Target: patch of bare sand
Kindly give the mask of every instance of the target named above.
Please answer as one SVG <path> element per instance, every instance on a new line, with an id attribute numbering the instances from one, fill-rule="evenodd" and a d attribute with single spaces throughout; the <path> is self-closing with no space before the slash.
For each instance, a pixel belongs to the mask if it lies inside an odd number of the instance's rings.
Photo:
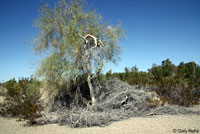
<path id="1" fill-rule="evenodd" d="M 0 117 L 0 134 L 70 134 L 123 134 L 174 134 L 173 130 L 176 129 L 176 133 L 178 133 L 178 131 L 182 130 L 182 132 L 187 129 L 187 134 L 192 134 L 192 132 L 189 132 L 189 129 L 195 129 L 199 131 L 198 133 L 200 134 L 200 116 L 198 115 L 159 115 L 161 116 L 145 117 L 147 118 L 140 117 L 132 118 L 127 120 L 116 122 L 108 126 L 104 127 L 79 128 L 71 128 L 67 126 L 60 126 L 57 124 L 50 124 L 42 126 L 30 127 L 24 127 L 24 122 L 16 122 L 16 119 L 10 118 L 12 119 L 4 118 Z"/>
<path id="2" fill-rule="evenodd" d="M 2 103 L 4 101 L 5 97 L 1 96 L 0 97 L 0 103 Z"/>

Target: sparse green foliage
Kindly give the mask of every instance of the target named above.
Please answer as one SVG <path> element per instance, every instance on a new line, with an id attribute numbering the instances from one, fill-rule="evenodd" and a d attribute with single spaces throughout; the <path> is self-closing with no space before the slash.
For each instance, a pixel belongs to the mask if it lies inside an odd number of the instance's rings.
<path id="1" fill-rule="evenodd" d="M 7 89 L 3 87 L 3 85 L 4 84 L 0 83 L 0 96 L 5 96 L 5 95 L 7 91 Z"/>
<path id="2" fill-rule="evenodd" d="M 47 4 L 40 9 L 40 16 L 36 21 L 36 25 L 40 30 L 39 37 L 35 40 L 34 45 L 36 52 L 49 52 L 48 56 L 42 61 L 38 74 L 44 77 L 47 81 L 59 84 L 67 80 L 71 79 L 75 79 L 78 75 L 82 75 L 87 72 L 83 49 L 84 44 L 82 39 L 81 39 L 80 35 L 85 36 L 86 34 L 90 34 L 96 37 L 102 41 L 103 46 L 103 50 L 101 54 L 105 62 L 110 62 L 110 61 L 115 63 L 118 58 L 119 53 L 120 49 L 117 43 L 123 36 L 123 31 L 120 27 L 120 24 L 116 26 L 112 26 L 107 24 L 102 21 L 102 17 L 93 10 L 89 10 L 89 8 L 87 8 L 84 0 L 71 0 L 67 2 L 62 0 L 52 8 Z M 93 64 L 91 72 L 95 72 L 98 67 L 98 62 L 100 62 L 96 59 L 90 62 Z"/>
<path id="3" fill-rule="evenodd" d="M 36 22 L 36 26 L 40 29 L 40 33 L 38 37 L 33 44 L 36 52 L 48 53 L 46 57 L 42 61 L 40 67 L 38 71 L 39 76 L 41 76 L 48 82 L 49 88 L 57 89 L 65 83 L 71 80 L 76 81 L 76 78 L 80 76 L 87 75 L 87 79 L 90 91 L 91 100 L 94 104 L 95 100 L 93 93 L 92 80 L 96 74 L 100 74 L 103 67 L 107 62 L 111 62 L 115 63 L 119 58 L 120 48 L 117 43 L 124 36 L 124 32 L 121 28 L 120 24 L 113 26 L 109 25 L 102 21 L 102 17 L 93 10 L 87 7 L 85 0 L 68 0 L 70 1 L 61 0 L 52 8 L 46 4 L 40 9 L 40 14 Z M 95 49 L 89 49 L 94 47 L 96 45 Z"/>

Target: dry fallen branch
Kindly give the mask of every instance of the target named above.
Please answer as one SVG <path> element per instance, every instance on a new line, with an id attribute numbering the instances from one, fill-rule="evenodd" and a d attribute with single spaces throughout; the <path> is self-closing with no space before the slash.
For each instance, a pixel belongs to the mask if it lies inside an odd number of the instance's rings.
<path id="1" fill-rule="evenodd" d="M 58 112 L 57 116 L 53 114 L 43 119 L 48 121 L 46 122 L 49 123 L 59 123 L 64 124 L 71 125 L 71 127 L 83 127 L 98 126 L 102 126 L 109 125 L 111 122 L 126 119 L 134 116 L 135 117 L 142 116 L 142 117 L 146 116 L 150 116 L 158 114 L 179 114 L 179 113 L 183 114 L 192 113 L 199 114 L 200 110 L 196 111 L 189 111 L 189 109 L 178 107 L 177 106 L 159 107 L 155 108 L 149 107 L 146 101 L 147 99 L 152 97 L 152 94 L 144 91 L 142 90 L 138 90 L 136 87 L 127 85 L 125 82 L 122 82 L 118 80 L 108 80 L 106 84 L 104 86 L 102 83 L 102 88 L 100 91 L 102 94 L 102 96 L 95 95 L 100 98 L 98 98 L 99 103 L 101 104 L 96 103 L 96 105 L 91 105 L 90 106 L 89 101 L 86 108 L 80 107 L 77 108 L 64 110 L 62 107 L 58 107 L 59 106 L 57 105 L 53 105 L 57 107 L 55 108 Z M 124 107 L 124 109 L 122 108 L 120 107 Z"/>
<path id="2" fill-rule="evenodd" d="M 127 90 L 119 93 L 112 98 L 107 101 L 103 103 L 102 104 L 102 105 L 108 103 L 116 98 L 122 94 L 124 94 L 128 92 L 128 87 Z"/>
<path id="3" fill-rule="evenodd" d="M 150 113 L 146 114 L 146 116 L 149 116 L 156 115 L 156 113 L 154 113 L 161 109 L 164 107 L 159 107 L 155 109 Z"/>
<path id="4" fill-rule="evenodd" d="M 82 114 L 84 113 L 81 113 L 79 119 L 72 124 L 76 125 L 82 118 Z"/>
<path id="5" fill-rule="evenodd" d="M 120 106 L 127 104 L 128 96 L 126 95 L 124 100 L 122 100 L 122 103 L 121 101 Z"/>

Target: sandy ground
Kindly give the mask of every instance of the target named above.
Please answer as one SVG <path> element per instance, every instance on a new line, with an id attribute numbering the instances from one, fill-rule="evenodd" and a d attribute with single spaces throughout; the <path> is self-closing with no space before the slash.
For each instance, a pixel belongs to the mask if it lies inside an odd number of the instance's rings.
<path id="1" fill-rule="evenodd" d="M 24 127 L 25 123 L 26 122 L 17 122 L 16 119 L 12 118 L 4 118 L 0 117 L 0 134 L 172 134 L 176 133 L 191 134 L 200 134 L 200 116 L 198 115 L 162 115 L 158 116 L 153 116 L 144 118 L 142 117 L 133 118 L 126 120 L 112 123 L 111 125 L 104 127 L 81 128 L 71 128 L 67 126 L 60 126 L 57 124 L 51 124 L 40 126 L 34 126 Z M 1 98 L 0 98 L 1 101 L 3 99 Z"/>
<path id="2" fill-rule="evenodd" d="M 42 126 L 30 127 L 24 127 L 24 122 L 17 122 L 16 119 L 11 118 L 11 119 L 4 118 L 0 118 L 0 134 L 70 134 L 123 134 L 169 134 L 180 133 L 195 134 L 199 133 L 200 134 L 200 117 L 197 115 L 180 115 L 176 116 L 168 115 L 164 115 L 160 116 L 157 116 L 145 118 L 140 117 L 138 118 L 131 118 L 131 119 L 118 122 L 115 122 L 109 126 L 105 127 L 80 128 L 72 128 L 65 126 L 60 126 L 57 124 L 51 124 Z"/>

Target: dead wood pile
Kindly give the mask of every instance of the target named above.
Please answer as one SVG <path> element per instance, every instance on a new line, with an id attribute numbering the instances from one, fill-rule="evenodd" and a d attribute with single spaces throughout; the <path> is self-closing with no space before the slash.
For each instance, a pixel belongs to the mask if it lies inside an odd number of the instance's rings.
<path id="1" fill-rule="evenodd" d="M 57 123 L 70 125 L 72 127 L 84 127 L 99 126 L 103 126 L 108 125 L 114 121 L 118 121 L 132 117 L 144 116 L 148 116 L 158 114 L 182 114 L 189 113 L 200 114 L 200 110 L 194 111 L 196 110 L 189 110 L 185 108 L 177 106 L 173 106 L 153 107 L 155 108 L 149 107 L 146 100 L 152 98 L 152 94 L 144 90 L 140 89 L 135 86 L 131 86 L 124 82 L 115 79 L 113 80 L 109 80 L 103 84 L 96 84 L 95 93 L 96 98 L 97 102 L 94 106 L 90 106 L 89 102 L 85 99 L 81 97 L 80 90 L 77 90 L 75 99 L 74 99 L 73 103 L 70 108 L 60 105 L 64 102 L 59 102 L 51 101 L 48 110 L 44 111 L 43 116 L 40 122 L 47 123 Z M 84 104 L 81 106 L 75 104 L 77 104 Z"/>

